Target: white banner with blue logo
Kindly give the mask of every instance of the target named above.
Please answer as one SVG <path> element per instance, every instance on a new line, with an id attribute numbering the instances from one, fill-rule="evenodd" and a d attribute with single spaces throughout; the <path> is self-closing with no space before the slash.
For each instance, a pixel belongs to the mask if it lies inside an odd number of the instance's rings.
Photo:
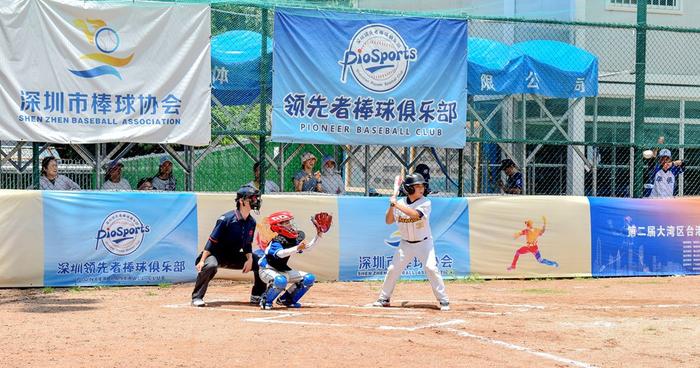
<path id="1" fill-rule="evenodd" d="M 197 275 L 194 263 L 197 247 L 197 197 L 191 193 L 132 193 L 98 192 L 55 192 L 47 191 L 43 194 L 44 240 L 44 286 L 96 285 L 141 285 L 193 281 Z"/>
<path id="2" fill-rule="evenodd" d="M 339 281 L 360 280 L 383 280 L 388 267 L 392 262 L 401 238 L 396 224 L 389 225 L 385 224 L 385 214 L 389 203 L 387 198 L 338 197 L 340 240 L 340 260 Z M 466 198 L 431 198 L 430 226 L 434 244 L 437 263 L 442 275 L 447 278 L 464 277 L 470 273 L 469 234 L 469 222 L 468 203 Z M 413 279 L 426 279 L 423 264 L 415 258 L 402 273 L 404 278 Z"/>
<path id="3" fill-rule="evenodd" d="M 0 129 L 0 139 L 6 140 L 66 143 L 133 142 L 144 143 L 175 143 L 200 146 L 210 143 L 210 11 L 207 5 L 140 3 L 136 6 L 131 3 L 110 4 L 69 0 L 0 0 Z"/>
<path id="4" fill-rule="evenodd" d="M 458 20 L 392 17 L 364 14 L 291 10 L 279 10 L 275 14 L 273 73 L 273 96 L 272 141 L 341 144 L 374 144 L 403 146 L 464 147 L 466 139 L 467 71 L 467 22 Z"/>

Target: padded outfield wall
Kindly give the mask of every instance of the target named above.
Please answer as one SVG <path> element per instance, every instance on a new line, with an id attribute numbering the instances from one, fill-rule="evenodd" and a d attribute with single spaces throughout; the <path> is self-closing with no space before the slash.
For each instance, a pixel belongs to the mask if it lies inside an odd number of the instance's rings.
<path id="1" fill-rule="evenodd" d="M 502 196 L 466 198 L 432 198 L 431 228 L 435 242 L 438 265 L 446 278 L 463 278 L 473 273 L 489 278 L 667 275 L 699 274 L 700 267 L 700 198 L 654 200 L 576 197 Z M 0 247 L 0 287 L 22 287 L 92 285 L 142 285 L 194 281 L 196 274 L 193 262 L 219 216 L 233 207 L 235 194 L 111 192 L 68 192 L 0 191 L 0 232 L 4 235 Z M 321 281 L 381 280 L 391 262 L 399 239 L 396 226 L 383 224 L 388 198 L 277 195 L 264 197 L 253 248 L 258 249 L 271 235 L 261 220 L 272 211 L 289 210 L 295 214 L 297 225 L 308 234 L 313 234 L 311 215 L 322 210 L 334 216 L 334 225 L 317 248 L 291 258 L 291 267 L 315 273 Z M 415 259 L 404 272 L 406 278 L 423 279 L 422 265 Z M 238 279 L 251 277 L 236 270 L 222 270 L 217 277 Z M 516 268 L 509 270 L 517 252 Z"/>

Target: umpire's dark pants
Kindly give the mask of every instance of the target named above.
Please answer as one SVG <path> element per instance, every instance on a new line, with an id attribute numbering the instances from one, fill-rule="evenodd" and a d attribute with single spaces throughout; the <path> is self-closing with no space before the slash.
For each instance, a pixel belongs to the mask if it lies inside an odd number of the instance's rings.
<path id="1" fill-rule="evenodd" d="M 238 259 L 229 261 L 225 264 L 220 265 L 217 259 L 213 254 L 206 258 L 202 270 L 198 273 L 197 278 L 192 296 L 192 299 L 203 299 L 208 287 L 209 282 L 213 279 L 219 267 L 230 269 L 242 269 L 246 260 L 244 253 L 240 253 L 241 257 Z M 253 296 L 260 296 L 265 292 L 267 285 L 259 278 L 259 267 L 258 263 L 259 257 L 253 252 L 252 257 L 253 261 L 252 270 L 254 274 L 254 283 L 251 294 Z M 200 259 L 198 256 L 196 263 L 198 263 Z"/>

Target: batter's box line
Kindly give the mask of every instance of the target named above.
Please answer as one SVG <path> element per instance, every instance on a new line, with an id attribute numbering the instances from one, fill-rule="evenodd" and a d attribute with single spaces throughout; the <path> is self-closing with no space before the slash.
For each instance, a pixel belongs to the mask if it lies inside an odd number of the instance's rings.
<path id="1" fill-rule="evenodd" d="M 378 307 L 368 304 L 360 306 L 354 305 L 332 304 L 322 304 L 308 303 L 305 305 L 311 305 L 328 307 L 349 308 L 377 310 L 381 310 L 385 311 L 390 310 L 407 311 L 404 313 L 393 315 L 363 314 L 360 316 L 367 317 L 373 317 L 382 318 L 386 317 L 391 318 L 404 318 L 410 315 L 417 319 L 424 319 L 420 316 L 427 313 L 414 311 L 415 307 L 411 308 L 403 307 Z M 501 316 L 510 315 L 513 313 L 507 312 L 494 312 L 472 311 L 457 311 L 460 313 L 464 313 L 476 315 L 491 316 Z M 347 314 L 351 316 L 355 314 Z M 423 302 L 422 300 L 417 302 Z"/>
<path id="2" fill-rule="evenodd" d="M 533 309 L 543 310 L 548 307 L 544 305 L 522 304 L 496 303 L 491 302 L 471 301 L 467 301 L 463 302 L 459 301 L 450 301 L 450 305 L 481 305 L 501 307 L 506 307 L 516 309 L 523 311 Z M 410 302 L 421 303 L 435 303 L 435 300 L 414 300 Z"/>
<path id="3" fill-rule="evenodd" d="M 451 332 L 459 336 L 468 338 L 475 339 L 481 342 L 506 348 L 512 350 L 518 351 L 533 355 L 538 357 L 572 366 L 584 368 L 598 368 L 598 367 L 585 362 L 578 361 L 548 353 L 539 351 L 522 346 L 491 338 L 473 334 L 468 332 L 452 328 L 445 328 L 444 330 Z"/>
<path id="4" fill-rule="evenodd" d="M 464 323 L 464 320 L 458 319 L 415 326 L 411 327 L 382 325 L 376 326 L 336 323 L 330 323 L 311 321 L 297 321 L 283 320 L 283 318 L 297 316 L 299 315 L 289 315 L 281 316 L 263 317 L 242 319 L 243 321 L 255 323 L 280 324 L 312 326 L 346 328 L 355 328 L 377 330 L 383 330 L 404 331 L 413 332 L 418 330 L 444 327 Z"/>
<path id="5" fill-rule="evenodd" d="M 187 308 L 191 309 L 212 311 L 227 312 L 253 313 L 268 314 L 272 313 L 286 315 L 323 315 L 334 316 L 332 315 L 359 317 L 404 319 L 409 316 L 413 319 L 425 319 L 425 317 L 417 315 L 414 313 L 402 313 L 380 314 L 339 313 L 314 311 L 301 309 L 297 311 L 291 310 L 280 306 L 279 309 L 263 310 L 258 307 L 253 306 L 249 309 L 241 309 L 222 307 L 194 307 L 187 303 L 183 303 L 181 304 L 169 304 L 163 305 L 164 308 L 175 309 Z M 221 300 L 214 300 L 209 303 L 215 303 L 226 302 Z"/>

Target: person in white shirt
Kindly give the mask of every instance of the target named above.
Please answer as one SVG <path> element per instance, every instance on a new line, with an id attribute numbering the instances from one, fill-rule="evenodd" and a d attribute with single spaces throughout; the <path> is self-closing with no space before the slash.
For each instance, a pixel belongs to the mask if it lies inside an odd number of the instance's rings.
<path id="1" fill-rule="evenodd" d="M 654 168 L 651 176 L 650 177 L 651 183 L 647 184 L 646 187 L 651 187 L 651 191 L 649 197 L 654 198 L 670 198 L 674 197 L 674 193 L 677 176 L 684 172 L 685 165 L 682 160 L 673 161 L 671 157 L 671 151 L 667 149 L 662 149 L 658 155 L 658 163 Z"/>
<path id="2" fill-rule="evenodd" d="M 259 190 L 260 188 L 260 163 L 256 162 L 253 166 L 254 180 L 246 184 L 245 186 L 249 186 Z M 265 194 L 269 193 L 280 192 L 280 188 L 274 181 L 265 179 Z"/>
<path id="3" fill-rule="evenodd" d="M 122 176 L 122 172 L 123 164 L 117 160 L 113 160 L 107 167 L 105 175 L 105 181 L 102 186 L 102 190 L 113 190 L 117 191 L 124 190 L 130 190 L 132 189 L 129 182 L 124 178 Z"/>
<path id="4" fill-rule="evenodd" d="M 445 286 L 437 264 L 429 221 L 431 210 L 431 201 L 424 196 L 426 182 L 420 173 L 414 173 L 404 177 L 403 186 L 408 196 L 398 200 L 394 195 L 390 199 L 390 206 L 387 210 L 385 217 L 386 224 L 397 222 L 401 236 L 401 242 L 388 269 L 378 300 L 371 305 L 378 307 L 389 307 L 391 296 L 403 270 L 416 257 L 423 265 L 424 271 L 430 282 L 433 292 L 439 303 L 441 311 L 449 311 L 449 299 L 445 291 Z"/>
<path id="5" fill-rule="evenodd" d="M 321 171 L 322 191 L 325 193 L 337 195 L 345 195 L 345 188 L 344 181 L 342 177 L 336 170 L 336 164 L 335 159 L 331 156 L 326 156 L 323 158 Z"/>

